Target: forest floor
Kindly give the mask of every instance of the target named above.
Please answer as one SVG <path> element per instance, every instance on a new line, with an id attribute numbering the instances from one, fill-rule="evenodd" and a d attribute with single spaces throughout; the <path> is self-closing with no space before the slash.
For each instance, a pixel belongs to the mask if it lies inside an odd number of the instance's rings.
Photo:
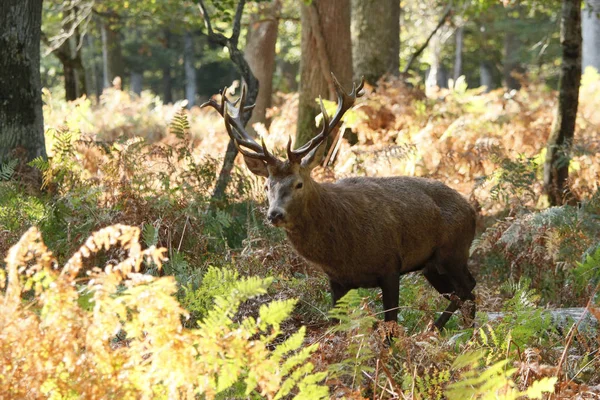
<path id="1" fill-rule="evenodd" d="M 569 186 L 578 204 L 547 208 L 541 185 L 546 140 L 552 123 L 556 94 L 533 84 L 515 92 L 469 90 L 460 82 L 431 99 L 395 80 L 366 88 L 366 94 L 347 115 L 343 124 L 353 136 L 341 141 L 329 164 L 314 171 L 317 180 L 330 181 L 349 176 L 415 175 L 436 178 L 463 193 L 479 210 L 478 235 L 472 246 L 470 267 L 477 279 L 477 315 L 475 328 L 464 327 L 459 312 L 441 334 L 431 329 L 431 322 L 447 302 L 417 273 L 401 278 L 400 324 L 383 324 L 380 291 L 359 289 L 336 311 L 340 324 L 329 321 L 330 298 L 325 275 L 297 256 L 281 232 L 264 221 L 265 200 L 261 182 L 238 163 L 225 200 L 211 205 L 212 191 L 228 139 L 221 117 L 210 109 L 181 110 L 180 104 L 166 105 L 149 92 L 138 98 L 117 90 L 107 90 L 97 105 L 84 98 L 68 104 L 46 92 L 44 113 L 49 161 L 37 160 L 31 164 L 44 174 L 43 189 L 10 179 L 26 167 L 12 164 L 0 168 L 0 253 L 5 255 L 30 226 L 37 226 L 56 263 L 34 262 L 46 252 L 37 247 L 41 239 L 22 239 L 21 265 L 15 252 L 5 260 L 8 282 L 22 282 L 17 295 L 23 294 L 21 306 L 1 313 L 19 322 L 21 329 L 0 334 L 0 344 L 8 349 L 41 331 L 50 340 L 47 326 L 72 317 L 49 313 L 47 280 L 59 264 L 78 267 L 59 298 L 80 305 L 70 311 L 79 317 L 90 311 L 99 319 L 98 303 L 129 310 L 115 320 L 125 332 L 101 337 L 111 341 L 112 351 L 125 353 L 166 392 L 172 383 L 183 394 L 178 378 L 153 375 L 145 367 L 159 352 L 144 351 L 135 359 L 137 331 L 144 346 L 156 346 L 160 336 L 153 336 L 150 315 L 166 317 L 161 312 L 119 299 L 139 285 L 126 279 L 111 283 L 115 296 L 101 299 L 86 277 L 86 271 L 105 286 L 109 280 L 95 266 L 111 265 L 105 274 L 122 267 L 118 260 L 137 260 L 130 247 L 136 235 L 123 227 L 102 235 L 117 235 L 105 242 L 92 232 L 116 224 L 138 227 L 142 246 L 164 248 L 168 259 L 159 272 L 157 258 L 144 270 L 157 284 L 172 276 L 177 305 L 171 305 L 189 318 L 169 320 L 176 334 L 178 322 L 190 333 L 203 321 L 221 325 L 209 318 L 216 296 L 226 296 L 252 275 L 270 280 L 260 296 L 230 307 L 238 312 L 222 325 L 232 329 L 242 321 L 257 317 L 256 310 L 270 303 L 281 304 L 286 321 L 274 322 L 271 329 L 278 334 L 264 346 L 266 354 L 307 327 L 302 342 L 290 347 L 304 364 L 314 366 L 302 373 L 327 372 L 326 383 L 330 396 L 353 398 L 485 398 L 600 398 L 599 301 L 597 293 L 600 280 L 600 190 L 600 78 L 584 76 L 576 134 L 572 149 Z M 63 360 L 42 369 L 34 355 L 19 355 L 24 361 L 18 364 L 14 354 L 3 361 L 31 385 L 38 381 L 42 393 L 88 393 L 91 389 L 74 377 L 78 367 Z M 270 127 L 254 126 L 270 148 L 282 155 L 289 135 L 294 136 L 297 94 L 279 94 L 270 113 Z M 245 373 L 229 365 L 222 370 L 205 372 L 207 376 L 233 375 L 232 382 L 219 388 L 225 397 L 240 397 L 251 384 L 243 376 L 254 376 L 260 394 L 273 393 L 250 365 Z M 54 340 L 75 343 L 93 334 L 93 320 L 55 332 Z M 583 308 L 582 318 L 554 318 L 546 309 Z M 116 358 L 103 358 L 116 372 L 130 364 Z M 138 376 L 131 374 L 128 388 L 114 384 L 114 393 L 135 389 Z M 100 382 L 108 376 L 95 363 L 93 376 Z M 108 351 L 105 343 L 98 348 L 81 344 L 89 352 Z M 76 296 L 65 295 L 70 284 L 79 288 Z M 49 378 L 52 369 L 69 377 L 62 379 Z M 16 296 L 11 284 L 4 297 Z M 297 298 L 294 308 L 282 306 Z M 173 357 L 182 349 L 168 348 Z M 0 380 L 0 385 L 11 385 L 11 380 Z M 96 307 L 88 304 L 92 292 Z M 303 393 L 299 384 L 292 393 Z M 131 325 L 139 317 L 143 325 Z M 257 332 L 244 339 L 253 341 Z"/>

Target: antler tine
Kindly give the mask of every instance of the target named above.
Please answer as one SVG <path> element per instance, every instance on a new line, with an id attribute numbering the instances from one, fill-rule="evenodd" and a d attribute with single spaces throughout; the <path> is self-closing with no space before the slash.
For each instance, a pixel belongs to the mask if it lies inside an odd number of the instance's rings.
<path id="1" fill-rule="evenodd" d="M 258 153 L 262 152 L 262 147 L 255 141 L 247 136 L 247 134 L 241 133 L 238 124 L 238 120 L 230 115 L 227 111 L 223 116 L 224 118 L 225 126 L 230 137 L 232 139 L 238 144 L 248 148 Z"/>
<path id="2" fill-rule="evenodd" d="M 207 101 L 201 105 L 200 104 L 200 108 L 205 108 L 203 107 L 209 106 L 213 107 L 220 115 L 224 116 L 225 108 L 225 101 L 229 102 L 226 97 L 227 86 L 225 86 L 219 93 L 221 96 L 221 102 L 219 103 L 213 99 L 212 98 Z"/>
<path id="3" fill-rule="evenodd" d="M 349 94 L 346 93 L 339 82 L 336 78 L 332 72 L 332 77 L 338 98 L 338 106 L 335 114 L 331 122 L 331 128 L 335 127 L 342 117 L 346 111 L 352 107 L 357 97 L 361 97 L 364 93 L 360 93 L 364 86 L 364 75 L 361 79 L 361 81 L 357 88 L 354 82 L 352 90 Z"/>
<path id="4" fill-rule="evenodd" d="M 288 157 L 291 162 L 298 162 L 316 147 L 323 143 L 339 122 L 346 111 L 352 107 L 357 97 L 361 97 L 363 94 L 361 91 L 364 85 L 364 77 L 361 78 L 361 82 L 357 87 L 354 82 L 352 90 L 349 94 L 345 92 L 333 73 L 331 73 L 336 91 L 338 104 L 336 112 L 330 121 L 320 96 L 320 102 L 321 112 L 323 116 L 323 127 L 320 133 L 304 145 L 295 150 L 288 150 Z"/>
<path id="5" fill-rule="evenodd" d="M 228 99 L 226 93 L 228 89 L 227 87 L 220 91 L 221 97 L 220 103 L 211 98 L 200 107 L 211 106 L 223 116 L 227 132 L 240 152 L 246 157 L 255 158 L 262 160 L 269 164 L 275 164 L 277 160 L 267 149 L 263 140 L 262 145 L 257 143 L 246 131 L 242 120 L 244 112 L 253 109 L 255 105 L 246 106 L 247 88 L 243 83 L 239 98 L 233 102 Z M 242 146 L 250 150 L 243 149 Z"/>
<path id="6" fill-rule="evenodd" d="M 320 109 L 321 111 L 323 121 L 322 122 L 322 129 L 320 133 L 315 136 L 302 146 L 295 150 L 291 150 L 291 137 L 288 143 L 288 158 L 292 163 L 299 162 L 307 154 L 313 149 L 321 144 L 325 140 L 328 135 L 330 131 L 329 115 L 327 113 L 324 106 L 321 96 L 319 96 Z"/>
<path id="7" fill-rule="evenodd" d="M 244 112 L 252 110 L 255 106 L 255 104 L 250 105 L 246 106 L 245 104 L 247 95 L 247 88 L 245 84 L 242 85 L 242 90 L 240 96 L 233 103 L 229 102 L 232 106 L 236 107 L 238 107 L 234 109 L 239 112 L 242 110 Z"/>
<path id="8" fill-rule="evenodd" d="M 244 84 L 242 87 L 242 94 L 237 100 L 233 102 L 229 101 L 226 94 L 229 87 L 226 86 L 218 92 L 221 97 L 221 102 L 219 103 L 212 98 L 208 100 L 208 101 L 199 106 L 202 108 L 209 106 L 213 107 L 220 114 L 224 117 L 225 103 L 226 101 L 234 110 L 239 111 L 236 107 L 239 102 L 243 107 L 243 112 L 252 110 L 255 106 L 255 104 L 250 105 L 246 106 L 245 104 L 247 89 Z M 239 108 L 242 109 L 242 107 Z"/>
<path id="9" fill-rule="evenodd" d="M 238 140 L 234 140 L 234 144 L 239 152 L 246 157 L 252 158 L 259 159 L 269 164 L 276 160 L 274 156 L 267 150 L 264 140 L 261 139 L 262 149 L 263 147 L 263 153 L 251 152 L 247 150 L 242 147 L 243 143 L 238 142 Z"/>
<path id="10" fill-rule="evenodd" d="M 291 136 L 288 136 L 287 149 L 288 160 L 292 160 L 294 156 L 293 154 L 292 147 L 292 141 Z"/>

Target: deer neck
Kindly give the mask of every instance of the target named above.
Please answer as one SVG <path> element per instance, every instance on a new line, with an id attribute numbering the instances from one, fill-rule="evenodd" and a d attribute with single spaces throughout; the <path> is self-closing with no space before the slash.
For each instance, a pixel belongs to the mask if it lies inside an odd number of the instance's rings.
<path id="1" fill-rule="evenodd" d="M 297 250 L 305 257 L 310 258 L 305 252 L 314 252 L 316 248 L 323 248 L 322 243 L 326 243 L 331 241 L 331 237 L 337 233 L 331 230 L 332 218 L 337 219 L 334 215 L 337 211 L 333 200 L 331 191 L 327 186 L 314 182 L 311 195 L 307 197 L 304 210 L 299 214 L 293 227 L 286 231 L 288 238 Z"/>

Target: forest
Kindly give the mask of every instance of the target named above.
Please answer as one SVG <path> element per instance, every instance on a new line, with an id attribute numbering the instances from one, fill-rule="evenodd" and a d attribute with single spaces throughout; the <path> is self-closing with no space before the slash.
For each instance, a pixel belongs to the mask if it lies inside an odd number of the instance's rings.
<path id="1" fill-rule="evenodd" d="M 0 399 L 600 399 L 600 0 L 4 0 L 0 1 Z"/>

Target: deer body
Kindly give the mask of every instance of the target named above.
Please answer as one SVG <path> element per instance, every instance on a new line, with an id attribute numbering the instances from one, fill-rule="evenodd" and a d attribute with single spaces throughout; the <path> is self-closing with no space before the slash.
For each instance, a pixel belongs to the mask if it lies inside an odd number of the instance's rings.
<path id="1" fill-rule="evenodd" d="M 356 287 L 375 287 L 379 278 L 397 272 L 402 274 L 420 269 L 436 250 L 455 246 L 453 238 L 464 237 L 459 231 L 471 232 L 469 239 L 473 239 L 475 224 L 474 210 L 458 193 L 438 182 L 419 178 L 401 177 L 387 178 L 353 178 L 342 180 L 334 184 L 315 184 L 314 192 L 298 222 L 294 224 L 294 228 L 287 229 L 287 235 L 296 250 L 308 260 L 319 265 L 330 278 L 340 283 Z M 436 198 L 441 198 L 440 194 L 452 198 L 452 202 L 436 203 Z M 467 256 L 470 240 L 465 240 L 466 244 L 460 244 Z"/>
<path id="2" fill-rule="evenodd" d="M 307 194 L 306 208 L 286 231 L 288 238 L 298 253 L 321 268 L 330 280 L 335 302 L 351 289 L 362 287 L 381 287 L 386 305 L 386 320 L 397 320 L 398 290 L 399 277 L 408 272 L 423 270 L 427 279 L 442 289 L 443 294 L 455 293 L 471 299 L 470 293 L 475 283 L 466 267 L 470 245 L 475 233 L 475 211 L 460 194 L 443 184 L 433 180 L 411 177 L 391 177 L 387 178 L 348 178 L 333 184 L 313 184 L 312 193 Z M 457 289 L 450 283 L 453 279 L 465 290 Z"/>
<path id="3" fill-rule="evenodd" d="M 243 155 L 249 169 L 256 174 L 268 178 L 266 185 L 269 207 L 267 217 L 272 224 L 285 229 L 289 240 L 299 254 L 322 269 L 329 278 L 334 304 L 351 289 L 362 287 L 381 287 L 386 321 L 396 321 L 399 301 L 399 280 L 401 275 L 419 269 L 434 288 L 452 302 L 434 324 L 441 329 L 453 313 L 463 302 L 474 299 L 472 292 L 475 282 L 467 267 L 470 246 L 475 234 L 475 211 L 459 193 L 438 181 L 414 177 L 396 177 L 380 178 L 358 177 L 343 179 L 335 183 L 318 183 L 311 178 L 311 171 L 319 163 L 318 150 L 345 111 L 352 105 L 363 84 L 347 95 L 334 79 L 338 95 L 338 109 L 331 123 L 323 107 L 323 131 L 300 149 L 292 150 L 288 142 L 288 160 L 282 161 L 270 154 L 263 143 L 259 145 L 244 131 L 240 116 L 244 107 L 244 90 L 237 110 L 224 96 L 220 105 L 213 100 L 207 102 L 224 116 L 228 133 Z M 474 305 L 469 311 L 469 317 L 474 318 Z M 235 114 L 229 115 L 229 106 Z"/>

